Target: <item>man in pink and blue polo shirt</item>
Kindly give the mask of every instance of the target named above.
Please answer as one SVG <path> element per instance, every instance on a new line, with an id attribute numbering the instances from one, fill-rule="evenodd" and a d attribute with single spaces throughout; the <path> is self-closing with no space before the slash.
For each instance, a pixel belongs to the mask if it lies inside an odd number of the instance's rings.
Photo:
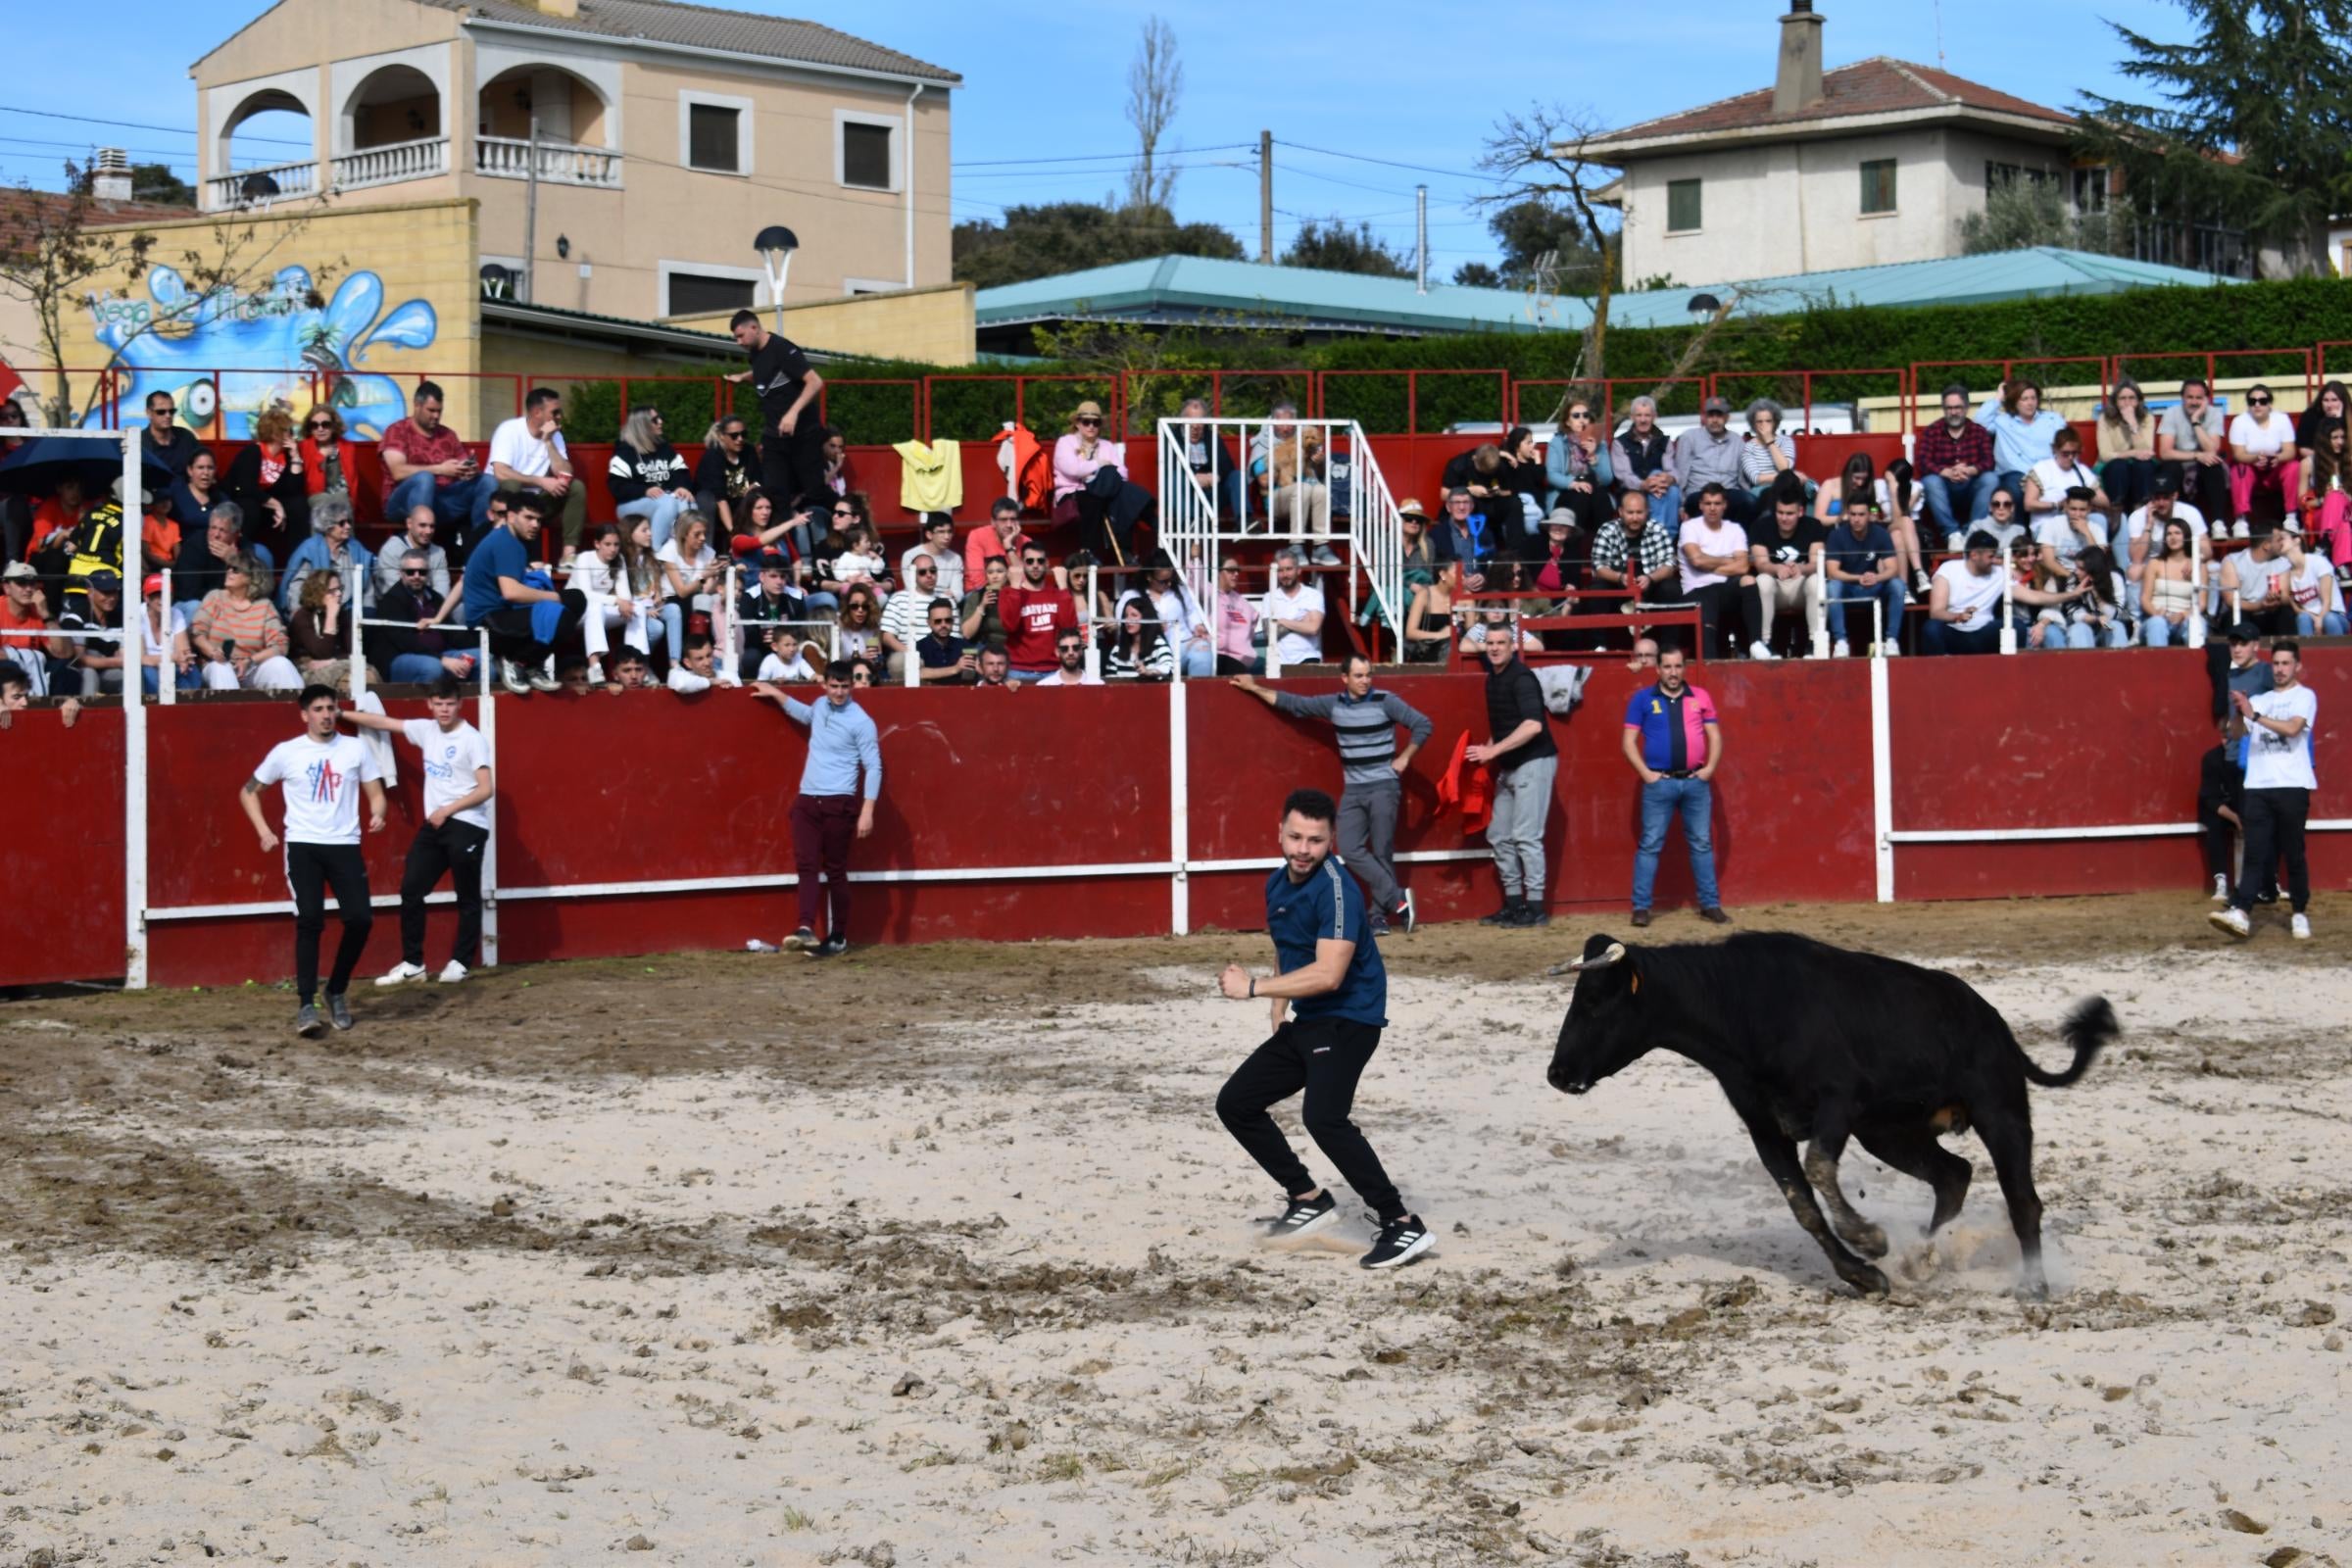
<path id="1" fill-rule="evenodd" d="M 1623 753 L 1642 780 L 1642 824 L 1634 875 L 1632 923 L 1647 927 L 1657 866 L 1671 819 L 1679 813 L 1690 858 L 1701 918 L 1720 925 L 1731 921 L 1720 906 L 1711 841 L 1711 781 L 1723 754 L 1718 714 L 1708 694 L 1685 681 L 1685 653 L 1671 646 L 1658 653 L 1656 685 L 1636 693 L 1628 705 L 1623 735 Z"/>

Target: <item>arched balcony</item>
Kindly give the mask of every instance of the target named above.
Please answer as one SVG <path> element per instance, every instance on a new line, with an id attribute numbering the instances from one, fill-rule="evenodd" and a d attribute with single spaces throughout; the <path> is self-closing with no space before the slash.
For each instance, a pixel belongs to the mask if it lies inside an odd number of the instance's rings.
<path id="1" fill-rule="evenodd" d="M 411 65 L 392 63 L 370 73 L 350 92 L 338 113 L 332 178 L 335 189 L 352 189 L 434 176 L 449 172 L 449 130 L 442 94 L 431 78 Z"/>
<path id="2" fill-rule="evenodd" d="M 266 204 L 273 200 L 310 196 L 318 190 L 318 172 L 316 157 L 308 153 L 290 159 L 287 154 L 315 144 L 310 105 L 290 91 L 266 85 L 245 96 L 221 119 L 213 167 L 224 172 L 205 180 L 204 207 L 211 211 Z"/>
<path id="3" fill-rule="evenodd" d="M 537 120 L 536 175 L 546 182 L 617 189 L 622 183 L 622 157 L 612 135 L 613 111 L 595 84 L 561 68 L 541 65 L 509 69 L 485 82 L 478 95 L 474 169 L 484 176 L 524 179 L 533 172 L 532 122 Z"/>

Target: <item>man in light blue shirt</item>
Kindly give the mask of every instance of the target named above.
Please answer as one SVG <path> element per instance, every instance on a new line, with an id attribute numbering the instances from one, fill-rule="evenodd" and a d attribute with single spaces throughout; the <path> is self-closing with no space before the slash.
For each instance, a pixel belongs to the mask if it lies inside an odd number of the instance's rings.
<path id="1" fill-rule="evenodd" d="M 877 729 L 869 715 L 852 701 L 854 667 L 849 661 L 834 661 L 825 667 L 825 698 L 815 706 L 802 703 L 767 682 L 758 683 L 754 694 L 777 704 L 789 717 L 808 726 L 810 736 L 800 790 L 790 814 L 796 865 L 799 924 L 782 946 L 820 959 L 846 953 L 850 903 L 848 858 L 851 840 L 870 837 L 882 777 Z M 828 931 L 821 943 L 814 934 L 820 870 L 829 895 Z"/>

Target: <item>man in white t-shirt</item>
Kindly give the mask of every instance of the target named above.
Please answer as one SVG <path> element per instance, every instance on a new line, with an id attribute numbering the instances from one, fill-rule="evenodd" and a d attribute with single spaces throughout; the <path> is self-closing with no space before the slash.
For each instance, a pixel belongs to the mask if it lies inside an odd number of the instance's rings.
<path id="1" fill-rule="evenodd" d="M 2093 514 L 2094 493 L 2086 487 L 2073 486 L 2065 492 L 2060 514 L 2035 523 L 2035 537 L 2043 564 L 2053 569 L 2071 572 L 2084 549 L 2106 547 L 2109 539 L 2105 520 Z"/>
<path id="2" fill-rule="evenodd" d="M 443 675 L 427 695 L 428 719 L 399 720 L 356 710 L 344 716 L 361 728 L 402 735 L 417 749 L 422 762 L 424 818 L 408 852 L 401 890 L 402 960 L 375 982 L 386 987 L 424 979 L 426 899 L 445 871 L 450 874 L 459 915 L 452 956 L 436 977 L 444 984 L 463 982 L 477 962 L 481 928 L 481 885 L 483 860 L 490 831 L 490 803 L 494 786 L 487 746 L 479 732 L 462 717 L 464 688 L 454 676 Z"/>
<path id="3" fill-rule="evenodd" d="M 1056 645 L 1056 666 L 1048 674 L 1029 684 L 1044 687 L 1082 686 L 1100 686 L 1104 684 L 1100 675 L 1088 673 L 1085 668 L 1085 636 L 1080 630 L 1065 628 L 1060 633 Z"/>
<path id="4" fill-rule="evenodd" d="M 1283 549 L 1275 558 L 1275 581 L 1262 598 L 1260 608 L 1282 667 L 1322 662 L 1322 629 L 1325 612 L 1325 599 L 1320 589 L 1302 579 L 1303 555 L 1295 547 Z"/>
<path id="5" fill-rule="evenodd" d="M 1697 514 L 1681 522 L 1678 539 L 1679 584 L 1682 597 L 1697 607 L 1701 619 L 1698 656 L 1710 660 L 1729 652 L 1721 645 L 1728 634 L 1734 643 L 1741 642 L 1733 623 L 1744 616 L 1740 589 L 1752 570 L 1747 535 L 1742 525 L 1727 520 L 1730 494 L 1724 485 L 1710 482 L 1698 490 Z"/>
<path id="6" fill-rule="evenodd" d="M 2300 551 L 2291 551 L 2292 537 L 2285 529 L 2273 529 L 2224 561 L 2219 582 L 2227 605 L 2234 594 L 2237 617 L 2267 635 L 2285 636 L 2294 634 L 2295 624 L 2291 586 Z"/>
<path id="7" fill-rule="evenodd" d="M 959 604 L 965 591 L 964 560 L 962 554 L 954 544 L 954 521 L 948 513 L 925 514 L 919 543 L 904 552 L 900 562 L 899 581 L 908 587 L 914 584 L 914 563 L 917 555 L 929 556 L 936 568 L 936 584 L 924 598 L 946 597 Z"/>
<path id="8" fill-rule="evenodd" d="M 501 492 L 535 490 L 548 496 L 562 514 L 563 560 L 568 561 L 576 551 L 585 517 L 586 488 L 575 477 L 562 430 L 563 411 L 561 393 L 543 386 L 527 393 L 523 415 L 498 424 L 490 441 L 489 465 Z"/>
<path id="9" fill-rule="evenodd" d="M 2206 537 L 2206 520 L 2197 508 L 2179 499 L 2179 479 L 2170 469 L 2157 472 L 2148 504 L 2128 515 L 2125 526 L 2129 575 L 2134 583 L 2142 579 L 2147 559 L 2162 556 L 2164 526 L 2176 517 L 2183 522 L 2198 553 L 2210 561 Z"/>
<path id="10" fill-rule="evenodd" d="M 339 700 L 333 688 L 316 683 L 303 688 L 297 703 L 305 723 L 304 733 L 273 748 L 240 790 L 239 801 L 265 854 L 279 849 L 280 839 L 265 819 L 260 797 L 270 784 L 282 784 L 285 872 L 296 906 L 295 967 L 298 998 L 296 1032 L 304 1038 L 318 1038 L 323 1028 L 317 1004 L 318 944 L 324 927 L 324 893 L 331 886 L 337 901 L 341 937 L 325 992 L 327 1014 L 337 1031 L 354 1027 L 345 993 L 366 945 L 371 924 L 371 906 L 362 850 L 358 801 L 364 791 L 368 804 L 368 832 L 385 826 L 386 802 L 373 748 L 360 738 L 338 732 Z"/>
<path id="11" fill-rule="evenodd" d="M 1922 651 L 1931 655 L 1989 654 L 1999 651 L 1999 612 L 2003 589 L 1998 547 L 1991 535 L 1980 529 L 1968 535 L 1965 558 L 1939 564 L 1933 578 L 1927 622 L 1921 635 Z"/>
<path id="12" fill-rule="evenodd" d="M 2295 939 L 2308 940 L 2312 934 L 2307 912 L 2310 888 L 2304 841 L 2310 795 L 2316 788 L 2312 735 L 2318 712 L 2317 694 L 2300 683 L 2300 648 L 2293 638 L 2276 640 L 2271 657 L 2273 689 L 2254 698 L 2233 690 L 2230 704 L 2245 725 L 2247 748 L 2241 819 L 2244 833 L 2242 871 L 2229 908 L 2212 912 L 2209 918 L 2218 928 L 2240 939 L 2251 935 L 2250 911 L 2258 890 L 2283 857 L 2291 905 L 2290 930 Z"/>

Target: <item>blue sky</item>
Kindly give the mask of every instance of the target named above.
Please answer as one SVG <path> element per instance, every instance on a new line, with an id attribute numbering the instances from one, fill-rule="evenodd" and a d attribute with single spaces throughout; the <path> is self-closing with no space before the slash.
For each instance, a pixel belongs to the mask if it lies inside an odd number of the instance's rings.
<path id="1" fill-rule="evenodd" d="M 1256 133 L 1274 131 L 1278 251 L 1305 218 L 1363 219 L 1399 250 L 1411 251 L 1415 182 L 1429 183 L 1433 277 L 1494 253 L 1483 221 L 1467 201 L 1491 187 L 1471 168 L 1497 115 L 1545 101 L 1620 125 L 1770 83 L 1783 0 L 1704 0 L 1569 8 L 1551 0 L 1491 0 L 1474 11 L 1391 0 L 1299 8 L 1269 28 L 1265 6 L 1229 0 L 1097 0 L 1083 9 L 926 0 L 829 8 L 800 0 L 737 0 L 741 8 L 813 18 L 961 72 L 966 85 L 955 95 L 955 215 L 993 218 L 1010 203 L 1098 199 L 1120 187 L 1133 137 L 1123 119 L 1126 66 L 1145 19 L 1159 13 L 1176 27 L 1187 84 L 1170 141 L 1183 152 L 1175 203 L 1180 219 L 1223 222 L 1254 250 L 1257 222 Z M 41 67 L 13 74 L 0 115 L 0 181 L 55 187 L 61 162 L 103 142 L 193 172 L 194 91 L 186 66 L 264 7 L 258 0 L 106 0 L 108 26 L 98 47 L 78 12 L 13 0 L 12 54 Z M 2068 108 L 2083 89 L 2126 95 L 2108 16 L 2169 40 L 2187 36 L 2186 16 L 2174 4 L 2114 0 L 1820 0 L 1830 66 L 1880 54 L 1936 65 L 1940 44 L 1945 69 L 2037 102 Z M 105 126 L 27 111 L 137 122 Z M 1425 166 L 1425 173 L 1366 160 Z"/>

